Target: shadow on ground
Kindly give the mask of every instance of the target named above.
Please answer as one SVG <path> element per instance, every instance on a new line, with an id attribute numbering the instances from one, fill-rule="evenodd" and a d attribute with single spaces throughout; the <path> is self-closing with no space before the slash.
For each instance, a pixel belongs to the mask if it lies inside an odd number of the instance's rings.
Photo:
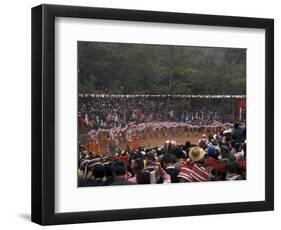
<path id="1" fill-rule="evenodd" d="M 26 213 L 23 213 L 19 214 L 19 217 L 25 220 L 30 222 L 31 220 L 31 215 Z"/>

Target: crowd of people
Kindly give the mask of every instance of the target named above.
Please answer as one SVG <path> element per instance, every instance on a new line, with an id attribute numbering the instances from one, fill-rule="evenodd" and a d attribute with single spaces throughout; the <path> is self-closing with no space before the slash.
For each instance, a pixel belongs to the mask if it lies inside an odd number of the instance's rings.
<path id="1" fill-rule="evenodd" d="M 152 97 L 148 96 L 142 97 L 93 97 L 90 96 L 86 97 L 79 97 L 78 102 L 78 116 L 79 126 L 94 130 L 103 129 L 107 129 L 126 126 L 130 122 L 140 123 L 163 122 L 191 122 L 198 125 L 203 124 L 211 124 L 216 121 L 222 123 L 229 122 L 233 122 L 235 118 L 231 109 L 231 105 L 230 101 L 223 100 L 224 106 L 221 106 L 219 100 L 206 101 L 202 107 L 202 99 L 197 105 L 195 99 L 189 100 L 185 98 L 171 97 Z"/>
<path id="2" fill-rule="evenodd" d="M 90 151 L 84 144 L 79 144 L 78 175 L 78 186 L 96 186 L 119 185 L 148 184 L 175 183 L 192 182 L 242 180 L 246 179 L 246 123 L 242 125 L 236 122 L 231 127 L 204 133 L 197 143 L 191 143 L 187 140 L 185 144 L 178 144 L 172 140 L 167 140 L 162 146 L 153 148 L 146 148 L 140 145 L 136 148 L 116 149 L 111 149 L 111 154 L 97 154 L 94 150 Z"/>
<path id="3" fill-rule="evenodd" d="M 197 135 L 202 132 L 207 133 L 216 133 L 231 127 L 234 123 L 230 123 L 233 119 L 233 114 L 229 108 L 231 104 L 229 100 L 211 100 L 204 101 L 195 99 L 191 100 L 185 98 L 173 97 L 169 98 L 165 96 L 156 97 L 146 96 L 137 96 L 107 97 L 101 95 L 93 97 L 91 96 L 85 97 L 79 97 L 78 117 L 80 134 L 84 132 L 85 136 L 81 135 L 78 137 L 86 137 L 86 144 L 84 140 L 87 151 L 99 154 L 114 154 L 117 149 L 126 147 L 130 150 L 136 151 L 140 146 L 139 142 L 149 139 L 166 139 L 181 136 L 187 137 Z"/>

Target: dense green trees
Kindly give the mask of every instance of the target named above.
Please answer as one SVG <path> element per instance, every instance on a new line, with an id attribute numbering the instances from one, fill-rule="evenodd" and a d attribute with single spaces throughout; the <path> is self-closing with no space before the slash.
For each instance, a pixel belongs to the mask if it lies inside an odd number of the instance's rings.
<path id="1" fill-rule="evenodd" d="M 103 89 L 108 89 L 108 93 L 135 94 L 139 93 L 148 94 L 246 94 L 246 49 L 194 47 L 180 46 L 152 45 L 116 43 L 92 42 L 78 42 L 78 73 L 79 93 L 99 93 Z"/>

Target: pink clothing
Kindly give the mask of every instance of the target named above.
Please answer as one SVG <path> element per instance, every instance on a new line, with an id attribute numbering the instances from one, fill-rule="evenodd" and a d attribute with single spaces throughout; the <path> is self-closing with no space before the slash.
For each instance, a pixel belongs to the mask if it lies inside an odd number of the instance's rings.
<path id="1" fill-rule="evenodd" d="M 130 182 L 137 183 L 136 180 L 136 176 L 132 177 L 127 180 Z"/>
<path id="2" fill-rule="evenodd" d="M 169 174 L 164 174 L 163 179 L 163 183 L 171 183 L 171 179 Z M 136 176 L 129 178 L 128 181 L 133 183 L 137 183 L 136 178 Z"/>

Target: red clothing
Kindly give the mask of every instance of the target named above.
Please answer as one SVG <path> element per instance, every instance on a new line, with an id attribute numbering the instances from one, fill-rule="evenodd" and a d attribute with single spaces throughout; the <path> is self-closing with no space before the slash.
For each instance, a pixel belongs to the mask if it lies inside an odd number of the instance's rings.
<path id="1" fill-rule="evenodd" d="M 240 167 L 243 169 L 246 169 L 246 161 L 244 158 L 243 160 L 239 160 Z"/>
<path id="2" fill-rule="evenodd" d="M 178 175 L 178 177 L 183 178 L 188 181 L 191 182 L 203 182 L 208 180 L 209 176 L 208 172 L 202 167 L 200 167 L 196 164 L 193 164 L 192 169 L 191 167 L 190 169 L 191 165 L 190 163 L 189 167 L 182 167 Z"/>
<path id="3" fill-rule="evenodd" d="M 211 157 L 207 157 L 209 158 L 205 159 L 205 162 L 210 165 L 217 169 L 221 172 L 225 171 L 225 165 L 221 162 L 219 162 L 215 159 Z"/>
<path id="4" fill-rule="evenodd" d="M 136 113 L 136 116 L 139 121 L 140 117 L 141 119 L 142 113 L 139 109 Z"/>
<path id="5" fill-rule="evenodd" d="M 128 167 L 129 165 L 129 161 L 127 156 L 121 156 L 123 155 L 114 157 L 113 158 L 123 161 Z"/>

